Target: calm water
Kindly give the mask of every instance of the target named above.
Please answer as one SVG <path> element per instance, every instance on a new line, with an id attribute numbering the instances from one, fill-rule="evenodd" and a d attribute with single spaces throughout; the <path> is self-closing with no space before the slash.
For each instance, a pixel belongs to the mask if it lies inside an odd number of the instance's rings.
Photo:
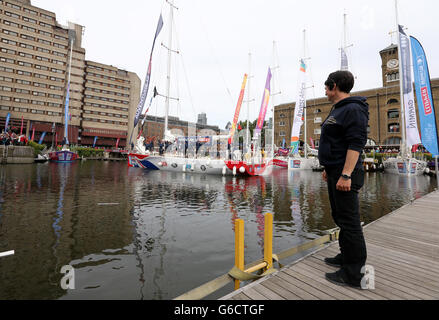
<path id="1" fill-rule="evenodd" d="M 323 235 L 324 231 L 335 227 L 330 216 L 330 208 L 326 188 L 320 173 L 279 171 L 271 177 L 235 178 L 145 171 L 127 167 L 126 163 L 88 161 L 71 165 L 49 164 L 0 166 L 0 252 L 15 250 L 15 256 L 0 259 L 0 299 L 171 299 L 228 272 L 234 264 L 234 220 L 239 217 L 245 221 L 245 258 L 247 264 L 263 257 L 264 212 L 274 212 L 274 252 L 277 253 Z M 436 179 L 427 177 L 401 178 L 395 175 L 381 174 L 367 174 L 365 186 L 360 195 L 362 220 L 368 223 L 406 204 L 413 198 L 418 198 L 434 190 Z M 62 265 L 72 265 L 76 272 L 76 290 L 63 291 L 60 286 Z M 218 297 L 232 290 L 230 285 L 210 298 Z"/>

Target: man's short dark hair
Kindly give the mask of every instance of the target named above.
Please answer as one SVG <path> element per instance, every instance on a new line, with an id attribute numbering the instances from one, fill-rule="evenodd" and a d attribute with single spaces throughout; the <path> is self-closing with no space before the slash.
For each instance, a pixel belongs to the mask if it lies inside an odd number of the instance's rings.
<path id="1" fill-rule="evenodd" d="M 332 73 L 328 76 L 328 80 L 325 82 L 325 86 L 326 86 L 331 90 L 333 90 L 335 85 L 337 85 L 337 86 L 341 92 L 347 93 L 349 94 L 353 88 L 355 82 L 354 77 L 351 72 L 347 71 L 337 71 Z"/>

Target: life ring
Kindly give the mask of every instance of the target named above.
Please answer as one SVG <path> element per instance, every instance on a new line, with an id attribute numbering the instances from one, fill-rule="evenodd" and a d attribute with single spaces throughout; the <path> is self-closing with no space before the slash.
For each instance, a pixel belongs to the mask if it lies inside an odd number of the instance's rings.
<path id="1" fill-rule="evenodd" d="M 207 169 L 205 165 L 203 165 L 200 167 L 203 172 L 207 170 L 205 169 Z"/>
<path id="2" fill-rule="evenodd" d="M 175 163 L 174 162 L 171 166 L 174 168 L 177 168 L 179 166 Z"/>

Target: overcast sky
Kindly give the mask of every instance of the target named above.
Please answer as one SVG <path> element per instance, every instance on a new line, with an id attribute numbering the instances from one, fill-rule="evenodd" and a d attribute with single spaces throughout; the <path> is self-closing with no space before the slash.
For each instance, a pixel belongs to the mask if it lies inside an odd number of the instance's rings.
<path id="1" fill-rule="evenodd" d="M 354 91 L 382 87 L 380 51 L 397 40 L 388 33 L 396 29 L 394 0 L 336 0 L 332 1 L 314 0 L 303 1 L 285 0 L 174 0 L 177 7 L 174 24 L 176 29 L 172 47 L 181 51 L 180 56 L 174 55 L 171 96 L 180 98 L 178 103 L 171 103 L 170 114 L 195 123 L 198 113 L 207 112 L 208 123 L 223 128 L 233 118 L 244 74 L 249 72 L 249 53 L 252 53 L 251 91 L 250 119 L 255 120 L 259 113 L 268 67 L 274 65 L 274 56 L 279 67 L 273 73 L 273 91 L 283 92 L 272 99 L 276 105 L 295 101 L 297 94 L 297 79 L 300 59 L 303 51 L 303 30 L 306 29 L 307 39 L 306 44 L 309 69 L 308 86 L 315 88 L 307 91 L 308 99 L 324 97 L 324 82 L 330 73 L 340 68 L 340 49 L 343 38 L 343 13 L 347 13 L 347 26 L 348 44 L 354 45 L 348 49 L 348 56 L 352 71 L 357 78 Z M 56 13 L 58 22 L 66 25 L 68 20 L 86 27 L 82 45 L 86 50 L 86 59 L 114 66 L 137 73 L 143 86 L 153 39 L 160 13 L 162 13 L 165 25 L 157 42 L 153 60 L 153 73 L 150 91 L 156 86 L 160 93 L 165 93 L 166 51 L 160 43 L 168 45 L 169 6 L 164 0 L 77 0 L 73 1 L 43 0 L 32 0 L 33 5 Z M 425 49 L 432 79 L 439 77 L 439 48 L 437 19 L 439 10 L 439 0 L 398 0 L 399 22 L 407 28 L 407 33 L 416 37 Z M 157 98 L 148 114 L 164 116 L 164 99 Z M 247 103 L 243 104 L 240 120 L 247 119 Z M 277 49 L 275 55 L 272 48 L 275 40 Z"/>

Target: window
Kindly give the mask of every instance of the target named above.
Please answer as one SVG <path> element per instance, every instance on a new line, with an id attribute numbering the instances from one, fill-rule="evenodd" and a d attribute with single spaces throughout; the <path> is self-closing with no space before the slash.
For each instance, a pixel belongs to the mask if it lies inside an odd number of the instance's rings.
<path id="1" fill-rule="evenodd" d="M 314 114 L 317 114 L 322 112 L 321 109 L 316 109 L 314 112 Z"/>
<path id="2" fill-rule="evenodd" d="M 320 117 L 316 117 L 315 116 L 314 121 L 315 124 L 322 123 L 322 118 Z"/>
<path id="3" fill-rule="evenodd" d="M 279 122 L 279 126 L 285 126 L 285 122 L 284 121 L 280 121 L 282 122 Z"/>
<path id="4" fill-rule="evenodd" d="M 388 119 L 398 119 L 399 117 L 399 110 L 397 109 L 391 109 L 393 110 L 389 110 L 388 113 Z"/>
<path id="5" fill-rule="evenodd" d="M 285 114 L 280 114 L 279 118 L 280 117 L 281 118 L 285 118 L 286 117 Z"/>
<path id="6" fill-rule="evenodd" d="M 387 82 L 398 81 L 399 81 L 399 72 L 394 73 L 388 74 L 387 75 Z"/>
<path id="7" fill-rule="evenodd" d="M 386 139 L 383 144 L 386 145 L 400 145 L 401 143 L 401 138 L 397 137 L 393 137 Z"/>
<path id="8" fill-rule="evenodd" d="M 284 137 L 285 135 L 285 131 L 280 131 L 279 135 L 280 137 Z"/>
<path id="9" fill-rule="evenodd" d="M 388 106 L 390 104 L 396 104 L 400 102 L 396 99 L 389 99 L 387 102 Z"/>
<path id="10" fill-rule="evenodd" d="M 316 135 L 320 135 L 321 133 L 321 129 L 314 129 L 314 134 Z"/>
<path id="11" fill-rule="evenodd" d="M 400 127 L 399 123 L 393 123 L 388 125 L 388 132 L 391 133 L 399 133 L 400 131 Z"/>

